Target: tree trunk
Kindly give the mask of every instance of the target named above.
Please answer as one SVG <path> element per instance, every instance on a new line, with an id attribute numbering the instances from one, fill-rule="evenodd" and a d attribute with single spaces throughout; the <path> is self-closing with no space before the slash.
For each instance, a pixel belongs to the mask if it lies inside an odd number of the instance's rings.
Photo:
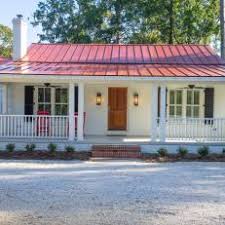
<path id="1" fill-rule="evenodd" d="M 224 24 L 225 26 L 224 19 L 224 0 L 220 0 L 220 24 L 221 30 L 220 28 L 221 36 L 221 56 L 224 60 L 225 58 L 225 48 L 224 50 L 225 46 L 225 29 Z"/>
<path id="2" fill-rule="evenodd" d="M 174 17 L 173 13 L 174 15 L 173 6 L 173 0 L 170 0 L 169 11 L 169 44 L 173 44 L 174 40 L 174 36 L 173 38 L 174 34 Z"/>
<path id="3" fill-rule="evenodd" d="M 122 30 L 121 25 L 122 27 L 121 22 L 121 10 L 122 12 L 121 6 L 119 1 L 119 5 L 118 2 L 115 6 L 116 22 L 115 26 L 116 28 L 116 41 L 115 39 L 116 44 L 120 44 L 121 40 L 121 34 Z"/>

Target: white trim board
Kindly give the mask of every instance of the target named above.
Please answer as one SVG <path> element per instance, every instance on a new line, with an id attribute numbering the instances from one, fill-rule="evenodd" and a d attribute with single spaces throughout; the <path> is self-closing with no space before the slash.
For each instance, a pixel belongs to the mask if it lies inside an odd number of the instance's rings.
<path id="1" fill-rule="evenodd" d="M 223 77 L 207 77 L 209 76 L 203 77 L 154 77 L 132 76 L 87 76 L 63 75 L 59 75 L 55 74 L 51 75 L 35 75 L 25 74 L 27 75 L 21 74 L 1 74 L 0 77 L 0 82 L 18 82 L 24 79 L 28 82 L 33 81 L 43 82 L 55 80 L 60 81 L 68 82 L 93 81 L 145 81 L 166 82 L 170 82 L 174 81 L 179 82 L 225 82 L 225 76 Z M 14 79 L 11 81 L 7 81 L 11 79 Z"/>

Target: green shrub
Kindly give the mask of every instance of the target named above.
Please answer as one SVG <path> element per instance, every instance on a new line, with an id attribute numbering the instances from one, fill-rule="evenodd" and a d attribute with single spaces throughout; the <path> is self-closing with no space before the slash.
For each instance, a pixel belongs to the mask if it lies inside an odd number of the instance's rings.
<path id="1" fill-rule="evenodd" d="M 184 147 L 179 147 L 177 151 L 178 151 L 178 153 L 181 157 L 185 157 L 188 153 L 188 149 Z"/>
<path id="2" fill-rule="evenodd" d="M 53 143 L 50 143 L 48 146 L 48 151 L 51 153 L 55 153 L 57 149 L 57 145 Z"/>
<path id="3" fill-rule="evenodd" d="M 204 157 L 208 155 L 209 153 L 209 147 L 207 146 L 202 146 L 204 147 L 200 147 L 198 150 L 198 155 L 199 153 L 200 157 Z"/>
<path id="4" fill-rule="evenodd" d="M 6 146 L 6 150 L 9 152 L 13 152 L 15 149 L 15 144 L 7 144 Z"/>
<path id="5" fill-rule="evenodd" d="M 168 155 L 168 153 L 167 149 L 163 148 L 161 148 L 157 151 L 160 157 L 164 157 Z"/>
<path id="6" fill-rule="evenodd" d="M 35 150 L 36 146 L 35 144 L 27 144 L 25 147 L 26 151 L 31 152 Z"/>
<path id="7" fill-rule="evenodd" d="M 67 153 L 71 153 L 75 152 L 75 148 L 72 146 L 67 146 L 66 145 L 65 150 Z"/>

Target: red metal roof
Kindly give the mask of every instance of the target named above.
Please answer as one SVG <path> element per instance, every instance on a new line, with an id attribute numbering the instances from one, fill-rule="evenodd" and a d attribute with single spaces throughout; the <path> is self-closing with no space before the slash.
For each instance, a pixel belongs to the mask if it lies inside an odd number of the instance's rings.
<path id="1" fill-rule="evenodd" d="M 10 61 L 10 59 L 2 56 L 0 56 L 0 65 L 5 63 L 9 61 Z"/>
<path id="2" fill-rule="evenodd" d="M 210 76 L 217 77 L 225 76 L 225 65 L 188 65 L 150 64 L 92 64 L 58 63 L 46 63 L 24 62 L 11 62 L 0 66 L 0 74 L 13 74 L 48 75 L 60 75 L 89 76 L 129 76 L 154 77 L 152 76 L 159 77 L 206 77 Z"/>
<path id="3" fill-rule="evenodd" d="M 225 63 L 209 46 L 205 45 L 134 45 L 78 44 L 32 44 L 28 51 L 28 54 L 21 61 L 11 61 L 0 66 L 0 74 L 55 75 L 92 76 L 119 76 L 160 77 L 218 77 L 225 76 Z"/>
<path id="4" fill-rule="evenodd" d="M 206 64 L 224 64 L 225 62 L 207 45 L 149 45 L 145 44 L 141 45 L 135 45 L 127 44 L 129 45 L 107 44 L 32 44 L 29 48 L 27 56 L 23 58 L 23 61 L 53 63 L 93 63 L 134 64 Z"/>

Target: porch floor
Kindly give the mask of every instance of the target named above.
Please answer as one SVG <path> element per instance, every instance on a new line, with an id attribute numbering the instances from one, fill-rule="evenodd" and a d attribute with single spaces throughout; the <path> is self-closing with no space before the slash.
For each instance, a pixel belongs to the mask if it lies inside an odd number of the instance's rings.
<path id="1" fill-rule="evenodd" d="M 32 143 L 30 142 L 39 143 L 51 143 L 49 142 L 65 144 L 67 143 L 76 144 L 155 144 L 151 142 L 151 137 L 147 136 L 121 136 L 109 135 L 111 136 L 105 135 L 86 135 L 83 141 L 78 141 L 74 140 L 74 142 L 69 142 L 68 139 L 64 138 L 24 138 L 12 137 L 8 138 L 4 137 L 5 138 L 0 138 L 0 143 L 2 142 L 7 143 L 5 142 L 12 143 Z M 184 143 L 191 143 L 195 144 L 202 143 L 223 143 L 225 142 L 221 140 L 215 141 L 213 141 L 209 139 L 205 139 L 175 138 L 167 138 L 166 141 L 167 144 Z M 160 144 L 160 141 L 158 140 L 157 139 L 155 143 Z"/>

